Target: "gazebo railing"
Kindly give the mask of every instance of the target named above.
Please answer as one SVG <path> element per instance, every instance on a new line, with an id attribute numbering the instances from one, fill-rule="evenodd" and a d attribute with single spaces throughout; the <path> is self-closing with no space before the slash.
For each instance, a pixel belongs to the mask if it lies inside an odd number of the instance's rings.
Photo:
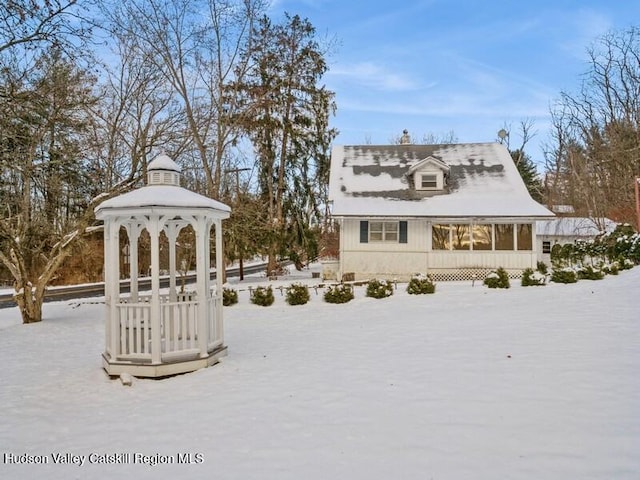
<path id="1" fill-rule="evenodd" d="M 124 360 L 151 361 L 153 348 L 160 348 L 162 362 L 170 362 L 190 357 L 195 357 L 208 354 L 200 351 L 198 340 L 198 327 L 199 309 L 208 308 L 208 326 L 207 351 L 211 352 L 223 344 L 222 320 L 217 313 L 217 304 L 219 300 L 215 297 L 206 298 L 205 305 L 198 301 L 185 301 L 171 302 L 165 301 L 160 304 L 160 317 L 161 345 L 155 346 L 152 342 L 152 332 L 153 322 L 151 318 L 151 304 L 147 302 L 128 303 L 124 302 L 116 304 L 120 330 L 117 357 Z"/>
<path id="2" fill-rule="evenodd" d="M 123 303 L 115 305 L 118 315 L 120 330 L 118 350 L 116 356 L 130 359 L 147 360 L 151 360 L 151 333 L 150 310 L 150 304 L 146 303 Z M 116 331 L 111 333 L 115 335 Z"/>

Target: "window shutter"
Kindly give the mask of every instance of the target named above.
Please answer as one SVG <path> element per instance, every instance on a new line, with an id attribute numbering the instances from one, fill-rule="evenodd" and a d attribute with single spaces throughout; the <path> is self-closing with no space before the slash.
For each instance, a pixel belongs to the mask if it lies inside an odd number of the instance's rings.
<path id="1" fill-rule="evenodd" d="M 407 226 L 407 221 L 400 221 L 399 224 L 399 243 L 408 243 Z"/>
<path id="2" fill-rule="evenodd" d="M 369 228 L 368 221 L 364 220 L 360 221 L 360 243 L 368 243 L 368 232 Z"/>

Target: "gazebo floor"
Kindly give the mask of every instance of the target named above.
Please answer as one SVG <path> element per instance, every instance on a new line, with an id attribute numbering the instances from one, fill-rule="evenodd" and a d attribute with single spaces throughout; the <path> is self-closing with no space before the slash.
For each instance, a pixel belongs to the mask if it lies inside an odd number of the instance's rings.
<path id="1" fill-rule="evenodd" d="M 107 358 L 106 354 L 102 354 L 103 367 L 107 374 L 112 377 L 119 376 L 125 372 L 135 377 L 154 378 L 158 378 L 195 371 L 204 368 L 214 365 L 219 362 L 221 358 L 227 355 L 227 347 L 224 345 L 211 352 L 205 357 L 192 358 L 154 364 L 146 362 L 140 362 Z"/>

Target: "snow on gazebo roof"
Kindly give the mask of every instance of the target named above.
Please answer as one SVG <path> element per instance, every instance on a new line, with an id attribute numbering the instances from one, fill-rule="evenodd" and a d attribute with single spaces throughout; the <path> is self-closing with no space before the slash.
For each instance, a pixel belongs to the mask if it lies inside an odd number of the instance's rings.
<path id="1" fill-rule="evenodd" d="M 468 143 L 464 144 L 421 145 L 416 144 L 335 146 L 332 151 L 330 178 L 330 199 L 333 203 L 332 214 L 337 217 L 345 216 L 460 217 L 531 217 L 535 218 L 554 217 L 553 213 L 532 199 L 507 149 L 499 143 Z M 449 167 L 449 184 L 445 194 L 416 196 L 407 181 L 413 167 L 429 158 L 433 158 Z"/>
<path id="2" fill-rule="evenodd" d="M 191 209 L 205 209 L 214 210 L 223 218 L 227 218 L 231 210 L 229 206 L 218 201 L 189 190 L 179 186 L 179 178 L 180 168 L 170 157 L 164 154 L 160 154 L 151 161 L 148 166 L 148 185 L 110 199 L 103 202 L 95 208 L 96 217 L 101 220 L 107 213 L 118 214 L 125 210 L 135 210 L 143 208 L 157 208 L 178 210 Z"/>
<path id="3" fill-rule="evenodd" d="M 112 210 L 147 208 L 157 207 L 164 208 L 172 208 L 183 209 L 187 208 L 206 209 L 212 209 L 225 213 L 224 218 L 227 217 L 231 210 L 229 206 L 218 201 L 204 196 L 188 190 L 182 187 L 169 185 L 159 185 L 155 186 L 146 186 L 113 198 L 101 203 L 96 207 L 95 212 L 97 217 L 102 218 L 107 211 Z"/>

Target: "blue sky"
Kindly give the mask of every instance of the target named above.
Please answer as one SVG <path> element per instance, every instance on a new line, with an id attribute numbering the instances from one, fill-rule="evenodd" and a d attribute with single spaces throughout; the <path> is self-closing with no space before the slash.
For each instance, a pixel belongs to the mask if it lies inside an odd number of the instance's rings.
<path id="1" fill-rule="evenodd" d="M 536 162 L 543 163 L 542 146 L 549 139 L 549 108 L 562 91 L 576 92 L 588 67 L 586 48 L 610 30 L 624 30 L 634 24 L 640 25 L 640 2 L 635 0 L 581 1 L 554 0 L 515 1 L 431 0 L 394 2 L 381 0 L 277 0 L 272 3 L 271 16 L 275 18 L 284 11 L 308 18 L 315 27 L 319 36 L 334 37 L 337 42 L 336 50 L 328 57 L 330 69 L 324 79 L 327 87 L 335 92 L 338 111 L 332 123 L 340 132 L 335 144 L 387 144 L 406 127 L 417 142 L 428 132 L 441 136 L 452 130 L 461 142 L 496 141 L 498 129 L 511 127 L 511 147 L 519 146 L 518 126 L 523 118 L 532 120 L 537 133 L 526 148 Z"/>

